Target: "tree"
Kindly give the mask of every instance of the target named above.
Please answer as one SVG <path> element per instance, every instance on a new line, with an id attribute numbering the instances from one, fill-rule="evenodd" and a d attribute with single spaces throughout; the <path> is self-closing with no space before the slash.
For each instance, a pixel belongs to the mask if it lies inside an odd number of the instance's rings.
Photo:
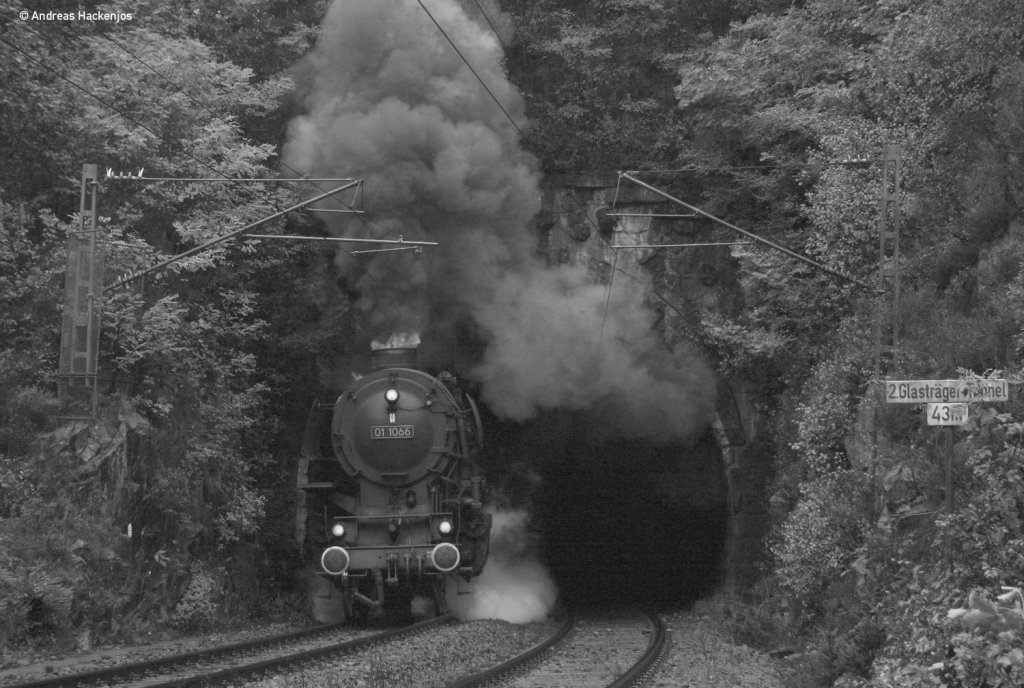
<path id="1" fill-rule="evenodd" d="M 0 600 L 20 629 L 0 628 L 23 638 L 32 604 L 54 611 L 53 620 L 62 631 L 100 615 L 142 619 L 155 610 L 173 610 L 179 593 L 203 575 L 230 576 L 238 572 L 209 568 L 203 562 L 235 550 L 238 542 L 256 537 L 268 499 L 255 480 L 266 477 L 275 425 L 269 414 L 266 379 L 283 375 L 265 355 L 269 318 L 282 319 L 258 294 L 270 288 L 260 278 L 284 274 L 299 256 L 314 263 L 317 254 L 290 247 L 237 242 L 199 255 L 106 296 L 100 370 L 106 400 L 91 439 L 78 438 L 78 446 L 92 446 L 104 432 L 125 445 L 127 465 L 108 457 L 56 481 L 43 476 L 59 454 L 74 463 L 65 425 L 43 441 L 3 428 L 0 513 L 10 516 L 0 531 L 6 558 L 0 560 L 0 580 L 11 581 L 68 555 L 66 537 L 76 536 L 103 556 L 78 558 L 74 575 L 42 591 L 22 586 L 0 587 Z M 147 177 L 274 177 L 275 146 L 248 138 L 241 124 L 277 112 L 290 83 L 276 73 L 257 82 L 252 71 L 217 58 L 215 51 L 169 21 L 108 27 L 12 24 L 4 37 L 2 57 L 18 68 L 4 73 L 13 93 L 27 96 L 0 100 L 11 119 L 5 132 L 28 132 L 37 153 L 23 156 L 32 171 L 0 205 L 0 267 L 7 287 L 0 333 L 0 378 L 6 383 L 0 411 L 10 424 L 43 414 L 38 430 L 51 430 L 52 399 L 44 391 L 52 385 L 66 234 L 76 220 L 63 221 L 77 208 L 77 176 L 84 161 L 121 171 L 145 168 Z M 144 183 L 103 180 L 99 226 L 108 241 L 107 279 L 153 263 L 293 203 L 296 194 L 287 188 L 237 184 Z M 82 527 L 52 540 L 53 548 L 40 550 L 23 537 L 30 529 L 47 529 L 57 513 L 78 517 Z M 108 562 L 117 561 L 119 576 L 99 585 Z M 128 522 L 135 528 L 131 542 L 116 539 Z M 73 611 L 84 606 L 94 611 L 84 616 Z M 46 490 L 31 489 L 40 479 Z"/>
<path id="2" fill-rule="evenodd" d="M 1021 370 L 1019 291 L 1021 279 L 1021 185 L 1014 151 L 1021 149 L 1021 16 L 1015 2 L 934 1 L 892 3 L 812 1 L 752 16 L 693 52 L 680 70 L 679 102 L 692 126 L 683 149 L 720 176 L 725 193 L 706 186 L 708 203 L 721 203 L 763 233 L 865 280 L 874 280 L 877 262 L 880 167 L 841 165 L 843 158 L 876 158 L 887 142 L 900 145 L 902 302 L 897 356 L 882 369 L 897 377 L 957 377 L 959 368 Z M 789 333 L 804 343 L 785 377 L 792 391 L 778 397 L 775 504 L 782 506 L 774 533 L 777 576 L 819 610 L 841 609 L 848 620 L 884 619 L 890 635 L 875 666 L 875 685 L 934 685 L 941 679 L 925 667 L 937 666 L 968 683 L 1018 670 L 1020 647 L 1006 638 L 955 635 L 944 621 L 949 601 L 976 585 L 1014 585 L 1021 572 L 1016 550 L 1017 480 L 999 466 L 1014 453 L 1004 449 L 998 424 L 1011 423 L 1019 408 L 1001 417 L 986 413 L 976 430 L 979 438 L 995 437 L 995 448 L 958 453 L 955 514 L 932 523 L 945 488 L 918 418 L 893 410 L 871 421 L 866 367 L 875 309 L 870 292 L 856 292 L 790 268 L 785 260 L 758 250 L 739 253 L 751 300 L 749 318 L 767 329 Z M 831 628 L 816 641 L 834 650 L 828 681 L 854 666 L 864 681 L 882 641 L 862 646 L 856 663 L 843 658 L 856 643 L 841 629 Z M 836 480 L 873 475 L 884 476 L 864 488 L 876 496 L 857 509 L 827 494 Z M 911 475 L 915 501 L 893 505 L 879 499 L 900 476 Z M 837 523 L 860 523 L 846 543 L 829 540 Z M 826 549 L 805 559 L 807 537 Z M 857 518 L 874 509 L 885 514 L 877 524 Z M 940 663 L 950 642 L 957 649 L 955 660 Z M 755 171 L 720 169 L 742 165 L 762 165 Z M 1009 526 L 991 531 L 989 518 Z M 857 451 L 857 444 L 876 447 L 876 452 Z M 974 476 L 962 472 L 963 455 Z"/>
<path id="3" fill-rule="evenodd" d="M 678 156 L 677 132 L 681 125 L 672 94 L 676 67 L 683 53 L 703 31 L 723 32 L 733 15 L 728 2 L 653 2 L 649 0 L 617 0 L 592 3 L 536 2 L 503 2 L 516 28 L 516 38 L 508 49 L 507 66 L 511 77 L 527 98 L 528 114 L 534 122 L 527 135 L 525 145 L 540 157 L 547 171 L 601 172 L 666 165 Z"/>

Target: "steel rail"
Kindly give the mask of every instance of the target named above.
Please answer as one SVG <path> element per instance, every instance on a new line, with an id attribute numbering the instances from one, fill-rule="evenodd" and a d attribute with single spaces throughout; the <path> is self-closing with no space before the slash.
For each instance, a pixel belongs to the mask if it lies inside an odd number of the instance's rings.
<path id="1" fill-rule="evenodd" d="M 366 648 L 381 642 L 391 640 L 420 632 L 433 626 L 452 622 L 453 618 L 449 614 L 358 639 L 248 663 L 234 667 L 186 678 L 173 679 L 163 683 L 149 683 L 146 688 L 186 688 L 196 686 L 216 685 L 236 679 L 245 678 L 273 669 L 310 662 L 342 652 L 346 653 Z"/>
<path id="2" fill-rule="evenodd" d="M 654 628 L 651 639 L 643 656 L 628 670 L 620 677 L 610 684 L 607 688 L 628 688 L 635 685 L 641 680 L 658 664 L 667 645 L 668 634 L 666 626 L 660 616 L 644 609 L 643 614 L 651 621 Z"/>
<path id="3" fill-rule="evenodd" d="M 576 625 L 577 618 L 570 612 L 562 626 L 552 636 L 524 652 L 496 666 L 447 684 L 444 688 L 476 688 L 501 681 L 537 660 L 544 654 L 564 642 Z M 643 654 L 628 670 L 609 684 L 606 688 L 628 688 L 637 684 L 642 680 L 656 667 L 667 647 L 668 632 L 664 623 L 658 615 L 644 610 L 643 614 L 650 622 L 653 628 L 652 636 Z"/>
<path id="4" fill-rule="evenodd" d="M 51 688 L 75 682 L 89 683 L 107 679 L 122 673 L 146 673 L 179 663 L 204 659 L 211 659 L 239 652 L 271 646 L 275 644 L 298 640 L 332 632 L 343 627 L 340 623 L 303 629 L 245 641 L 148 660 L 121 664 L 100 669 L 8 685 L 3 688 Z"/>
<path id="5" fill-rule="evenodd" d="M 147 660 L 122 664 L 78 673 L 50 677 L 22 683 L 6 684 L 3 688 L 59 688 L 65 686 L 79 686 L 102 683 L 109 684 L 126 681 L 121 677 L 150 675 L 188 663 L 217 661 L 238 653 L 255 651 L 327 634 L 345 628 L 344 624 L 333 624 L 295 631 Z M 447 615 L 363 637 L 265 660 L 242 664 L 231 668 L 194 676 L 147 683 L 147 688 L 168 688 L 172 686 L 189 686 L 224 680 L 228 678 L 263 671 L 273 666 L 295 663 L 342 651 L 347 652 L 406 634 L 418 632 L 433 625 L 451 622 L 452 618 Z"/>
<path id="6" fill-rule="evenodd" d="M 553 635 L 529 649 L 504 662 L 475 674 L 447 684 L 444 688 L 474 688 L 491 684 L 517 671 L 536 660 L 542 655 L 565 641 L 571 631 L 576 627 L 576 617 L 570 610 L 563 623 Z"/>

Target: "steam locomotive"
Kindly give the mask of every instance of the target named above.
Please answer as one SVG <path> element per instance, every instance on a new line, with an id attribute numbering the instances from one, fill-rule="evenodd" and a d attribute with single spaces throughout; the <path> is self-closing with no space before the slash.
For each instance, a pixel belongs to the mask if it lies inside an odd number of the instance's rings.
<path id="1" fill-rule="evenodd" d="M 455 378 L 446 372 L 433 377 L 419 368 L 416 348 L 385 348 L 373 352 L 371 373 L 357 380 L 331 404 L 316 404 L 309 418 L 300 459 L 298 485 L 300 492 L 296 535 L 314 572 L 313 614 L 319 621 L 354 620 L 403 614 L 415 597 L 432 601 L 434 613 L 445 613 L 447 584 L 479 576 L 488 556 L 491 516 L 484 509 L 485 486 L 478 462 L 483 437 L 480 416 L 474 400 L 460 389 Z"/>

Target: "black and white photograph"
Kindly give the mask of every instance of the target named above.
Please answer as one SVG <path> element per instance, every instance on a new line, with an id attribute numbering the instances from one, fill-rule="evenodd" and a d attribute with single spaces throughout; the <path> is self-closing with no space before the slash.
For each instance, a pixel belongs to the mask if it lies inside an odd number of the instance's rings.
<path id="1" fill-rule="evenodd" d="M 262 688 L 1009 688 L 1024 686 L 1024 324 L 1024 4 L 1013 0 L 0 0 L 0 688 L 247 686 Z"/>

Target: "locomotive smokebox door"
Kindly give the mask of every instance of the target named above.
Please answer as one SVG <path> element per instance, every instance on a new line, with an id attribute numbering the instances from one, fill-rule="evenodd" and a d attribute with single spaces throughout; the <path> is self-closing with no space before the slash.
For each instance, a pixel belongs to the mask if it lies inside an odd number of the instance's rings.
<path id="1" fill-rule="evenodd" d="M 398 369 L 392 368 L 375 372 L 360 380 L 360 385 L 342 396 L 336 405 L 332 426 L 334 449 L 348 474 L 382 485 L 396 486 L 416 483 L 432 472 L 441 471 L 454 450 L 457 439 L 455 414 L 456 404 L 449 391 L 434 378 L 418 370 L 408 368 Z"/>

